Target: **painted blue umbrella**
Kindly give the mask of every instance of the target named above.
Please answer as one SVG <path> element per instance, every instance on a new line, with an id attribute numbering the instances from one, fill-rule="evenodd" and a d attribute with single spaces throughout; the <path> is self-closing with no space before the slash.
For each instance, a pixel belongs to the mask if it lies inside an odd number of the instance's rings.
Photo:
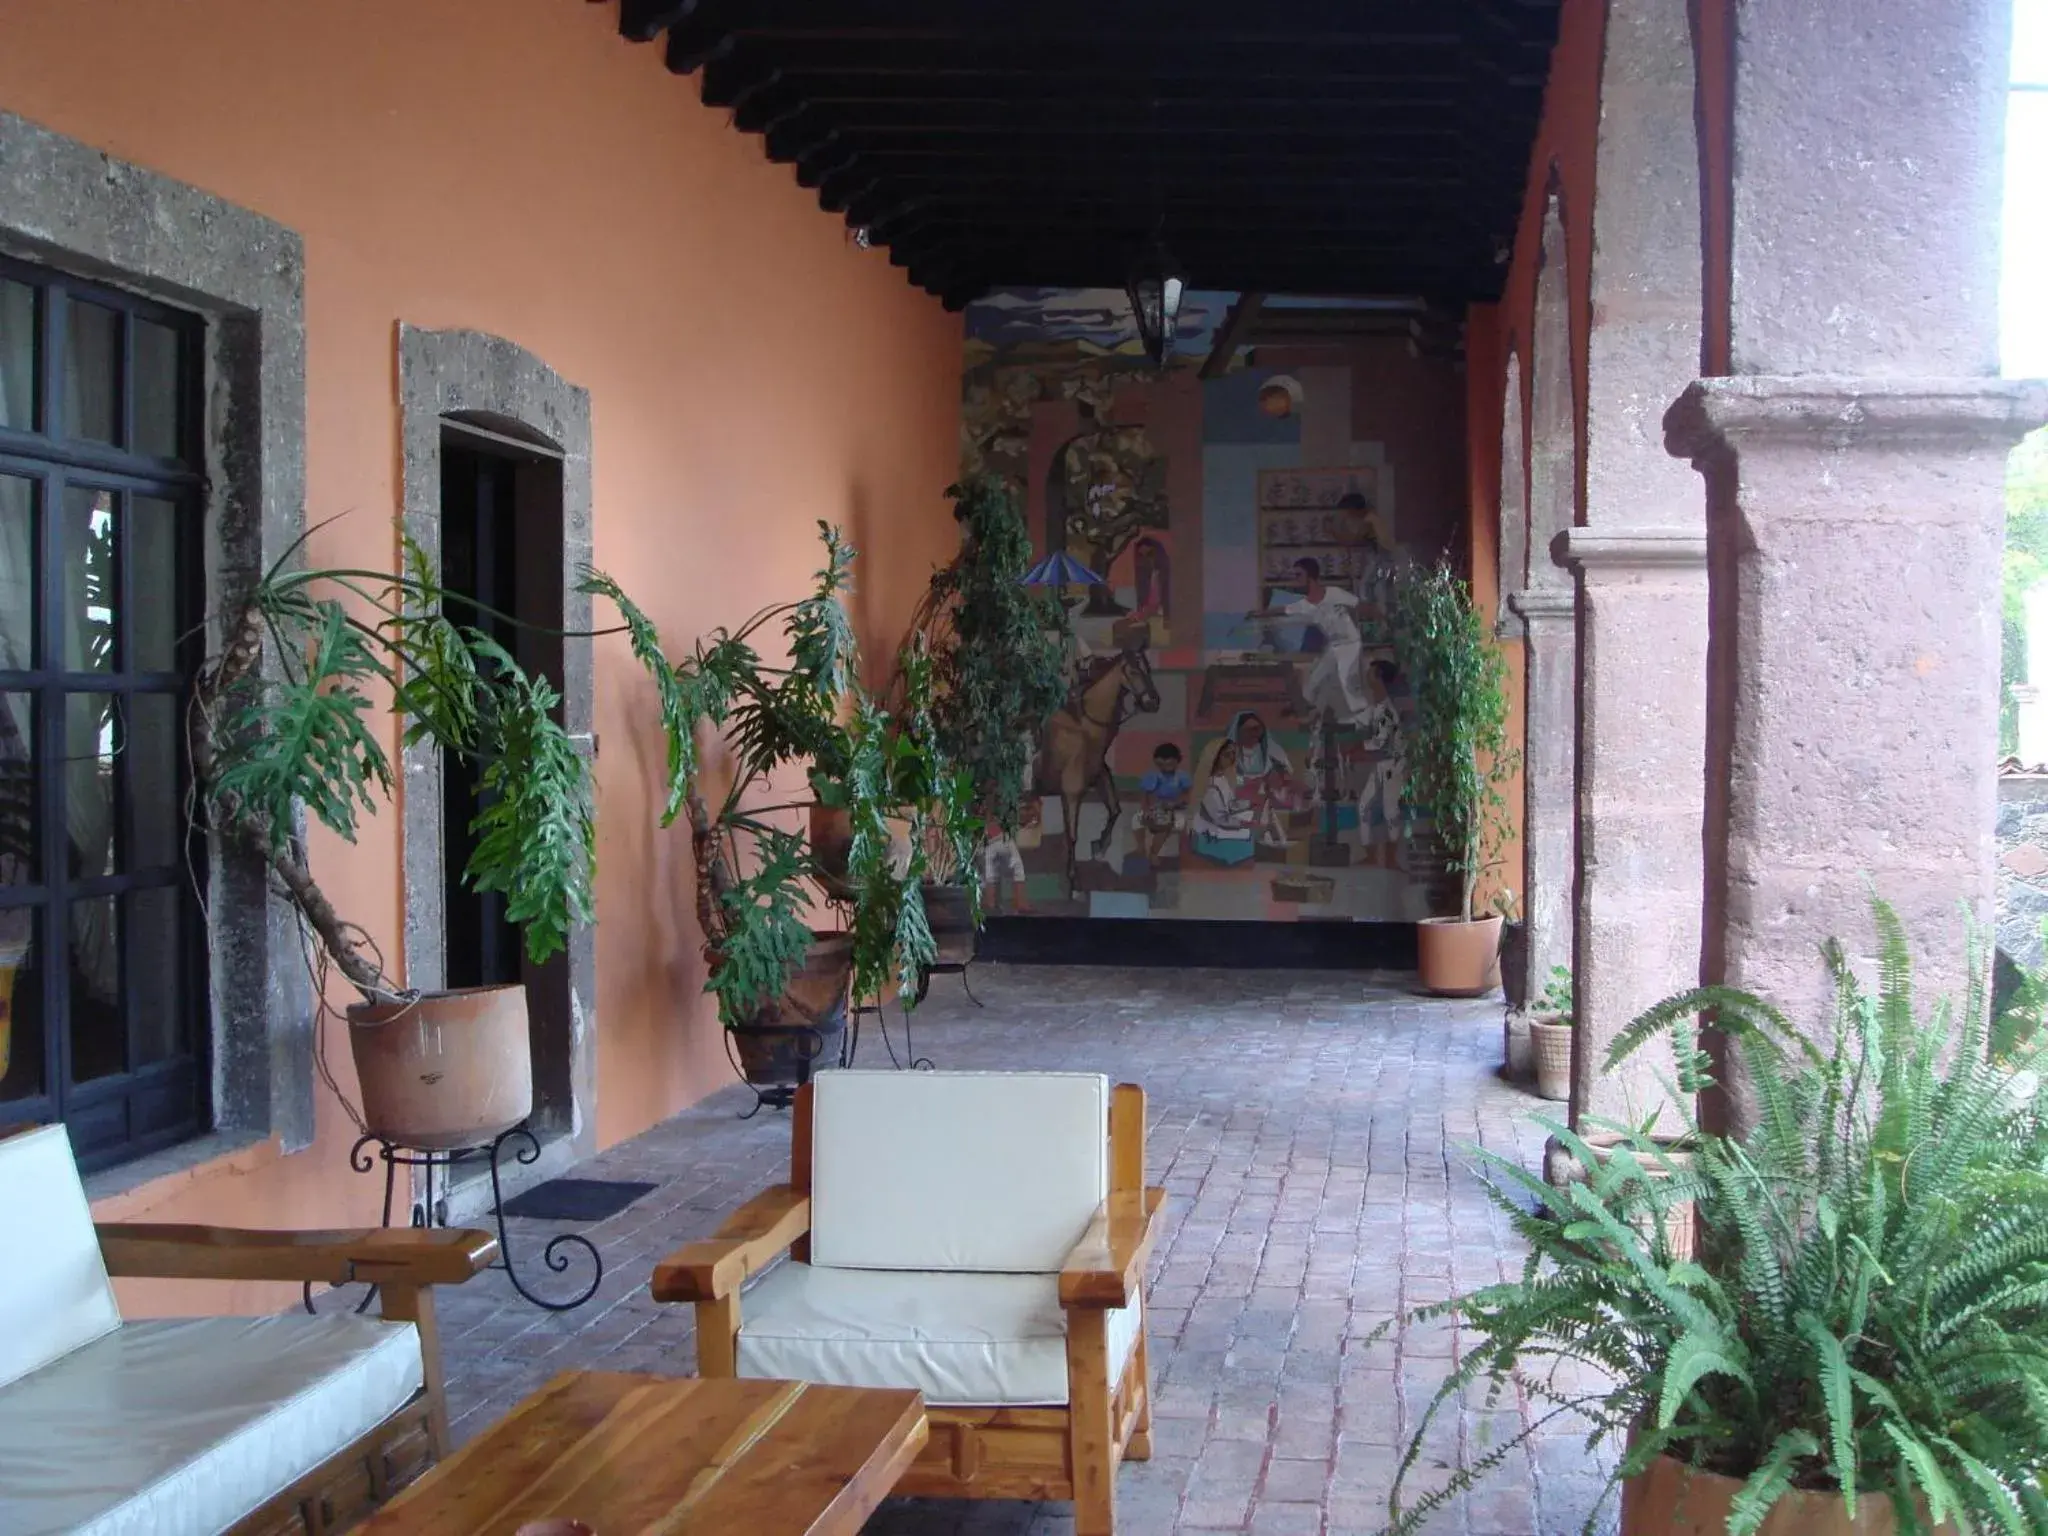
<path id="1" fill-rule="evenodd" d="M 1029 569 L 1020 579 L 1021 584 L 1032 586 L 1101 585 L 1104 579 L 1061 549 L 1049 555 Z"/>

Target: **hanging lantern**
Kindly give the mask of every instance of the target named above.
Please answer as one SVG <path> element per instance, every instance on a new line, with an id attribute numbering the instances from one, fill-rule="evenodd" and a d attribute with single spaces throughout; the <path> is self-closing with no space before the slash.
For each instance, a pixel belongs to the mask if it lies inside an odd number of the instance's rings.
<path id="1" fill-rule="evenodd" d="M 1186 282 L 1177 272 L 1177 265 L 1156 240 L 1147 255 L 1137 265 L 1126 287 L 1144 354 L 1156 366 L 1163 366 L 1174 347 L 1175 333 Z"/>

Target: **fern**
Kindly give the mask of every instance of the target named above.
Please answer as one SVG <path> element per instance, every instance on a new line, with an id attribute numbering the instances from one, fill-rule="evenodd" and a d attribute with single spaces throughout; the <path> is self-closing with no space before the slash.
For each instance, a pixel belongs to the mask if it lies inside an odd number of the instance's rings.
<path id="1" fill-rule="evenodd" d="M 1756 1118 L 1740 1135 L 1708 1134 L 1692 1120 L 1679 1156 L 1626 1126 L 1603 1157 L 1563 1127 L 1552 1128 L 1587 1168 L 1586 1181 L 1559 1193 L 1524 1170 L 1482 1153 L 1492 1195 L 1531 1250 L 1524 1276 L 1412 1314 L 1456 1318 L 1465 1354 L 1422 1415 L 1402 1480 L 1435 1417 L 1476 1393 L 1521 1390 L 1536 1404 L 1568 1403 L 1602 1436 L 1626 1443 L 1616 1476 L 1638 1473 L 1658 1454 L 1743 1480 L 1730 1536 L 1755 1531 L 1790 1487 L 1887 1497 L 1907 1530 L 1924 1530 L 1926 1514 L 1977 1532 L 2048 1534 L 2048 1139 L 2030 1047 L 1993 1048 L 1980 999 L 1958 1015 L 1915 1005 L 1906 937 L 1890 910 L 1877 902 L 1878 986 L 1867 992 L 1835 944 L 1824 954 L 1838 994 L 1817 1046 L 1761 1001 L 1731 989 L 1698 989 L 1657 1004 L 1620 1035 L 1611 1061 L 1670 1039 L 1686 1083 L 1712 1087 L 1715 1069 L 1699 1048 L 1696 1019 L 1706 1012 L 1724 1041 L 1721 1060 L 1749 1088 Z M 1391 1530 L 1408 1531 L 1484 1471 L 1479 1461 L 1406 1507 L 1397 1482 Z M 1665 1240 L 1668 1216 L 1684 1202 L 1694 1205 L 1698 1258 L 1678 1261 Z M 1546 1384 L 1554 1361 L 1598 1367 L 1606 1386 L 1564 1394 Z"/>

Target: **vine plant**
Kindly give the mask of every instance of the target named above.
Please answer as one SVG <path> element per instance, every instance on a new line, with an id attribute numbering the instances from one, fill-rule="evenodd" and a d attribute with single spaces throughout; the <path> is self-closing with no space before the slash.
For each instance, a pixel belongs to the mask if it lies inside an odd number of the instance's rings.
<path id="1" fill-rule="evenodd" d="M 1506 662 L 1489 641 L 1466 582 L 1445 562 L 1400 584 L 1394 600 L 1394 634 L 1398 665 L 1413 683 L 1417 719 L 1408 739 L 1403 804 L 1432 823 L 1450 869 L 1461 876 L 1460 919 L 1472 922 L 1478 877 L 1499 863 L 1501 849 L 1513 828 L 1502 788 L 1519 761 L 1507 738 Z"/>

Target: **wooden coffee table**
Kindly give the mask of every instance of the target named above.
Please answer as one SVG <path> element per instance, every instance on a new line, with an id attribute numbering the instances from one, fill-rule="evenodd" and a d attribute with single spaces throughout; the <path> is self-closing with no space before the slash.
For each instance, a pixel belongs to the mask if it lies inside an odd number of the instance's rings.
<path id="1" fill-rule="evenodd" d="M 928 1429 L 921 1394 L 911 1390 L 857 1389 L 772 1381 L 691 1379 L 604 1372 L 564 1372 L 397 1497 L 357 1530 L 356 1536 L 511 1536 L 525 1522 L 564 1517 L 582 1522 L 598 1536 L 853 1536 L 927 1442 Z"/>

